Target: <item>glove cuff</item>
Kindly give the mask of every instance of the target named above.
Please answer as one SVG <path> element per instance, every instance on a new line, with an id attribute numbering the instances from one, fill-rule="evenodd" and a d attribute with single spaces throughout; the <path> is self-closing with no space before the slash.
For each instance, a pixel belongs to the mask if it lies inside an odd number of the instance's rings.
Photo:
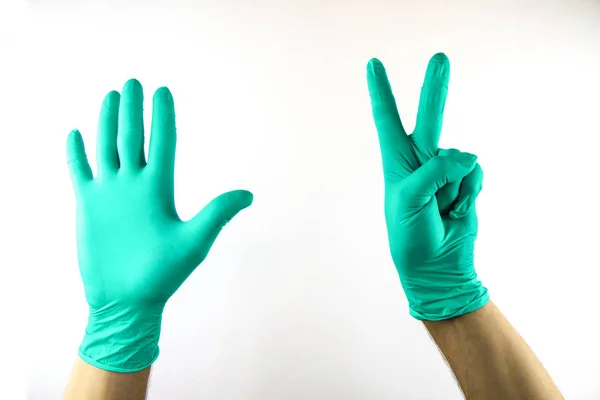
<path id="1" fill-rule="evenodd" d="M 418 296 L 407 295 L 409 301 L 410 315 L 418 320 L 437 321 L 451 319 L 474 311 L 484 306 L 489 300 L 488 290 L 483 286 L 479 280 L 475 279 L 457 288 L 439 288 L 433 289 L 431 288 Z"/>
<path id="2" fill-rule="evenodd" d="M 127 306 L 112 304 L 97 310 L 90 310 L 86 332 L 79 350 L 79 354 L 82 360 L 98 368 L 112 372 L 129 373 L 140 371 L 148 367 L 158 358 L 159 352 L 158 344 L 160 336 L 162 316 L 164 305 L 149 307 Z"/>

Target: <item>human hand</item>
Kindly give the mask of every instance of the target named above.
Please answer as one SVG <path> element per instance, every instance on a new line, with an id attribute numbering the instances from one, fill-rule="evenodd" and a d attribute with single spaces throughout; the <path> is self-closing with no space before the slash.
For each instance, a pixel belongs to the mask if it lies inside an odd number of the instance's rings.
<path id="1" fill-rule="evenodd" d="M 488 294 L 477 278 L 474 267 L 474 245 L 477 233 L 477 218 L 475 210 L 475 200 L 481 189 L 483 174 L 474 155 L 453 150 L 438 149 L 449 78 L 449 62 L 444 54 L 438 53 L 430 60 L 421 94 L 415 131 L 408 136 L 402 125 L 385 69 L 378 59 L 369 61 L 367 75 L 373 114 L 379 137 L 384 171 L 385 193 L 385 213 L 391 254 L 409 303 L 411 316 L 423 320 L 444 320 L 473 311 L 488 303 Z"/>
<path id="2" fill-rule="evenodd" d="M 253 196 L 249 191 L 238 190 L 223 194 L 214 199 L 191 220 L 184 223 L 177 215 L 174 200 L 174 169 L 176 138 L 175 115 L 172 95 L 166 87 L 158 89 L 154 95 L 150 145 L 147 163 L 144 154 L 143 95 L 140 83 L 131 79 L 124 85 L 122 97 L 114 90 L 105 97 L 100 116 L 97 143 L 98 175 L 94 178 L 85 153 L 83 140 L 78 130 L 72 131 L 67 140 L 67 158 L 77 202 L 77 239 L 79 266 L 90 311 L 88 326 L 79 352 L 83 360 L 99 368 L 115 372 L 135 372 L 148 367 L 157 358 L 162 314 L 166 302 L 204 259 L 224 225 L 240 211 L 252 204 Z"/>

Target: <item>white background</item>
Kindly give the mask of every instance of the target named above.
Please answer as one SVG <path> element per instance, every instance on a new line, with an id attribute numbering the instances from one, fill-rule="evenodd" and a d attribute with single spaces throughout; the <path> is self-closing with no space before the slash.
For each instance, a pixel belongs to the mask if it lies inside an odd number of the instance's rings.
<path id="1" fill-rule="evenodd" d="M 365 65 L 371 57 L 379 57 L 387 67 L 406 128 L 413 126 L 422 81 L 429 56 L 444 50 L 451 60 L 452 74 L 441 145 L 476 153 L 486 174 L 478 208 L 480 232 L 476 248 L 477 271 L 493 298 L 539 356 L 568 399 L 600 399 L 598 326 L 600 137 L 600 1 L 442 1 L 225 1 L 17 2 L 2 0 L 0 11 L 1 260 L 2 274 L 2 390 L 20 390 L 29 399 L 60 399 L 86 326 L 87 308 L 76 262 L 73 198 L 64 153 L 66 134 L 75 127 L 83 133 L 90 160 L 95 169 L 95 128 L 102 97 L 134 76 L 142 82 L 148 100 L 156 88 L 166 84 L 174 94 L 178 119 L 176 197 L 179 214 L 186 219 L 222 191 L 244 187 L 254 192 L 256 202 L 227 225 L 209 256 L 169 302 L 164 315 L 161 354 L 153 369 L 149 399 L 461 399 L 453 378 L 421 324 L 412 319 L 388 251 L 384 219 L 381 162 L 366 86 Z"/>

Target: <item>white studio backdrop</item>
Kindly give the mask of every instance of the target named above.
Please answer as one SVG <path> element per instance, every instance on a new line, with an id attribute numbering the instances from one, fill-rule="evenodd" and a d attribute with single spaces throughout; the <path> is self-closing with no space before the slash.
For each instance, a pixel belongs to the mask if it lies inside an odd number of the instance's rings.
<path id="1" fill-rule="evenodd" d="M 252 190 L 256 201 L 225 228 L 208 257 L 167 304 L 160 345 L 161 355 L 153 368 L 149 399 L 462 399 L 453 377 L 421 324 L 412 319 L 388 250 L 383 210 L 383 186 L 379 146 L 370 110 L 365 67 L 371 57 L 379 57 L 387 67 L 405 127 L 414 125 L 422 78 L 430 56 L 441 50 L 450 57 L 452 72 L 441 145 L 476 153 L 485 172 L 484 189 L 478 201 L 480 232 L 476 247 L 477 271 L 495 301 L 537 353 L 568 399 L 600 399 L 598 326 L 600 138 L 600 1 L 341 1 L 151 1 L 141 2 L 43 1 L 3 1 L 0 6 L 1 33 L 0 96 L 2 251 L 2 390 L 21 390 L 6 399 L 57 399 L 62 395 L 86 325 L 87 308 L 76 262 L 74 203 L 64 152 L 66 135 L 73 127 L 81 130 L 94 169 L 96 124 L 103 95 L 135 76 L 146 91 L 146 119 L 151 118 L 151 93 L 164 84 L 174 92 L 178 126 L 176 201 L 181 217 L 188 218 L 217 194 L 237 187 Z"/>

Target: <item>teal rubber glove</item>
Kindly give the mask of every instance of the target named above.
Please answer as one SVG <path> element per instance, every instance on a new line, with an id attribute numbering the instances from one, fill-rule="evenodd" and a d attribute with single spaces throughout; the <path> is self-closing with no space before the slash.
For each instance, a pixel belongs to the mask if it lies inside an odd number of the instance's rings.
<path id="1" fill-rule="evenodd" d="M 77 241 L 79 266 L 90 311 L 87 328 L 79 353 L 83 360 L 101 369 L 116 372 L 136 372 L 150 366 L 158 356 L 162 314 L 166 302 L 207 255 L 218 234 L 227 222 L 253 201 L 253 194 L 243 190 L 228 192 L 214 199 L 190 221 L 182 222 L 176 211 L 174 200 L 174 169 L 176 138 L 175 115 L 172 95 L 166 87 L 158 89 L 154 95 L 150 146 L 147 163 L 144 153 L 143 94 L 139 81 L 131 80 L 124 85 L 121 97 L 115 90 L 107 95 L 101 109 L 97 142 L 98 175 L 94 178 L 87 160 L 81 135 L 76 129 L 67 138 L 68 164 L 76 196 L 77 218 Z"/>
<path id="2" fill-rule="evenodd" d="M 380 142 L 385 182 L 385 214 L 391 253 L 409 304 L 410 314 L 417 319 L 434 321 L 448 319 L 476 310 L 489 302 L 488 293 L 477 278 L 474 266 L 474 247 L 478 226 L 475 208 L 475 200 L 481 190 L 483 175 L 476 156 L 453 149 L 445 150 L 438 148 L 449 78 L 449 61 L 444 54 L 438 53 L 430 60 L 422 89 L 415 129 L 409 136 L 403 128 L 385 69 L 378 59 L 371 60 L 366 70 L 373 114 Z"/>

